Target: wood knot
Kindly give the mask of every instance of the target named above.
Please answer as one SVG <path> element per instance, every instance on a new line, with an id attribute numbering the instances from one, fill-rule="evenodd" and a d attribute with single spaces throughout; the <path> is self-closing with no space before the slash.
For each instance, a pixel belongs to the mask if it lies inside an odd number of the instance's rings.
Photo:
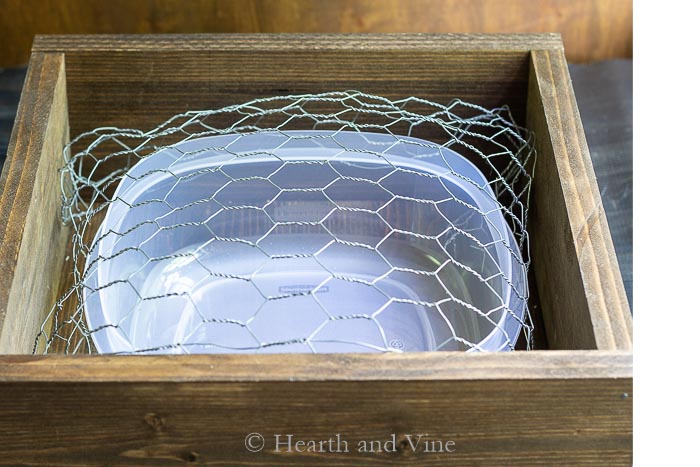
<path id="1" fill-rule="evenodd" d="M 193 451 L 189 451 L 182 454 L 182 459 L 187 462 L 192 463 L 197 462 L 199 458 L 199 454 L 197 452 Z"/>
<path id="2" fill-rule="evenodd" d="M 412 453 L 412 449 L 411 444 L 408 438 L 404 436 L 398 441 L 396 445 L 396 449 L 397 453 L 401 456 L 405 456 L 410 454 Z"/>
<path id="3" fill-rule="evenodd" d="M 159 433 L 163 431 L 165 426 L 165 418 L 155 413 L 147 413 L 144 418 L 144 420 L 155 432 Z"/>

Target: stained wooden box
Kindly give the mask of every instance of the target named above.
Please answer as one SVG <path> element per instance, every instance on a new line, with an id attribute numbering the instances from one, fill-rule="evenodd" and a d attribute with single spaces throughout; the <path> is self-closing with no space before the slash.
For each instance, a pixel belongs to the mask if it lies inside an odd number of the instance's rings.
<path id="1" fill-rule="evenodd" d="M 630 464 L 632 441 L 632 391 L 631 318 L 566 65 L 559 35 L 199 35 L 191 36 L 37 36 L 0 185 L 0 463 L 157 465 L 176 462 L 249 464 L 398 462 L 514 465 L 587 463 L 599 465 Z M 100 126 L 150 128 L 174 114 L 189 109 L 215 108 L 263 96 L 354 89 L 394 98 L 414 95 L 445 103 L 455 97 L 491 108 L 508 103 L 517 119 L 536 132 L 537 159 L 530 224 L 533 264 L 533 307 L 541 315 L 545 350 L 476 355 L 446 352 L 368 355 L 30 356 L 40 323 L 61 292 L 71 232 L 60 223 L 58 169 L 62 163 L 61 149 L 70 136 Z M 349 453 L 275 452 L 274 435 L 309 441 L 327 439 L 337 434 L 349 443 Z M 424 433 L 432 440 L 453 441 L 453 452 L 413 451 L 405 436 Z M 396 433 L 396 451 L 363 455 L 356 447 L 362 441 L 387 440 Z M 260 433 L 268 443 L 259 453 L 247 450 L 243 441 L 250 432 Z"/>

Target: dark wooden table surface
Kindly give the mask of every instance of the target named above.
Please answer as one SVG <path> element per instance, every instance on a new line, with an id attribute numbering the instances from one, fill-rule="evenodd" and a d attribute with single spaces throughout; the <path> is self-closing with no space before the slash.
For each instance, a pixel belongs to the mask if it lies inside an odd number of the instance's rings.
<path id="1" fill-rule="evenodd" d="M 632 214 L 633 198 L 632 189 L 633 185 L 632 108 L 632 68 L 632 60 L 615 60 L 588 64 L 570 65 L 570 71 L 585 132 L 618 259 L 628 299 L 632 309 L 633 301 L 632 293 L 633 237 Z"/>
<path id="2" fill-rule="evenodd" d="M 586 135 L 619 262 L 628 299 L 632 307 L 632 254 L 633 250 L 632 237 L 632 84 L 632 60 L 615 60 L 586 64 L 570 65 L 570 71 Z M 8 143 L 25 74 L 26 68 L 0 69 L 0 168 L 4 162 Z"/>

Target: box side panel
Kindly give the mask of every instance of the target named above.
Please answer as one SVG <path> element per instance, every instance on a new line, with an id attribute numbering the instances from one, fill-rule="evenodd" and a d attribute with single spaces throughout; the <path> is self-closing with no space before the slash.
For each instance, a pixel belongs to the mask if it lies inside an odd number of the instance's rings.
<path id="1" fill-rule="evenodd" d="M 119 36 L 37 38 L 37 50 L 65 50 L 72 135 L 100 126 L 132 127 L 148 130 L 175 114 L 189 110 L 200 110 L 242 103 L 254 98 L 333 91 L 358 90 L 391 98 L 416 96 L 447 103 L 457 97 L 489 108 L 508 104 L 523 123 L 526 100 L 530 41 L 550 47 L 560 44 L 556 35 L 527 36 L 449 35 L 262 35 L 183 36 Z"/>
<path id="2" fill-rule="evenodd" d="M 551 349 L 632 349 L 631 316 L 611 238 L 564 57 L 562 51 L 533 51 L 527 116 L 528 127 L 536 132 L 538 156 L 533 187 L 534 205 L 531 221 L 532 231 L 533 265 L 538 283 L 548 341 Z"/>
<path id="3" fill-rule="evenodd" d="M 57 465 L 165 465 L 179 461 L 244 465 L 318 464 L 351 465 L 370 463 L 393 465 L 400 461 L 424 465 L 561 465 L 565 464 L 624 465 L 631 464 L 632 428 L 631 355 L 618 353 L 545 351 L 473 356 L 451 353 L 441 356 L 418 354 L 367 356 L 238 356 L 128 357 L 20 357 L 0 359 L 0 375 L 6 375 L 0 386 L 0 436 L 3 440 L 3 462 Z M 339 439 L 347 442 L 347 451 L 313 452 L 295 443 Z M 266 444 L 260 447 L 260 438 L 253 438 L 255 453 L 244 446 L 249 433 L 260 433 Z M 381 442 L 383 452 L 362 452 L 362 443 Z M 420 434 L 429 440 L 443 443 L 432 451 L 422 442 L 412 448 Z M 291 435 L 292 452 L 285 446 Z"/>
<path id="4" fill-rule="evenodd" d="M 37 53 L 32 56 L 1 181 L 0 216 L 3 221 L 0 243 L 0 353 L 30 353 L 42 320 L 56 297 L 58 283 L 55 279 L 63 263 L 65 247 L 68 239 L 68 229 L 60 223 L 60 181 L 58 170 L 62 163 L 62 149 L 68 138 L 68 117 L 65 72 L 63 55 L 58 53 Z"/>

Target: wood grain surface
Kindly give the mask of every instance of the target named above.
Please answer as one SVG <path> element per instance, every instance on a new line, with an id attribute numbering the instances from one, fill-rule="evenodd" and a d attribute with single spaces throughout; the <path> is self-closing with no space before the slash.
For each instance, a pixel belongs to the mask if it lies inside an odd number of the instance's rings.
<path id="1" fill-rule="evenodd" d="M 549 284 L 540 290 L 548 341 L 553 348 L 587 348 L 632 350 L 632 330 L 631 315 L 584 134 L 563 53 L 555 50 L 534 50 L 532 54 L 532 76 L 528 109 L 528 127 L 538 135 L 536 143 L 538 157 L 533 188 L 534 196 L 532 220 L 534 269 L 539 284 Z"/>
<path id="2" fill-rule="evenodd" d="M 0 383 L 32 382 L 74 382 L 78 383 L 157 382 L 309 381 L 404 380 L 499 380 L 504 378 L 525 379 L 581 379 L 630 378 L 632 359 L 630 353 L 615 351 L 543 351 L 478 353 L 452 352 L 430 352 L 363 354 L 236 354 L 208 355 L 204 354 L 151 356 L 79 355 L 73 356 L 53 355 L 0 355 Z"/>
<path id="3" fill-rule="evenodd" d="M 0 18 L 0 45 L 0 67 L 24 64 L 28 59 L 34 34 L 152 33 L 299 32 L 359 33 L 431 32 L 436 33 L 506 33 L 561 32 L 566 46 L 568 59 L 577 62 L 632 56 L 632 0 L 388 0 L 380 2 L 367 0 L 336 0 L 331 2 L 320 0 L 192 0 L 186 2 L 173 0 L 124 0 L 116 1 L 76 0 L 3 0 Z"/>
<path id="4" fill-rule="evenodd" d="M 68 228 L 62 225 L 60 217 L 60 180 L 57 172 L 62 163 L 62 149 L 68 140 L 68 115 L 66 93 L 66 82 L 63 55 L 38 53 L 32 57 L 26 80 L 26 92 L 22 94 L 8 152 L 11 156 L 4 165 L 0 179 L 0 290 L 0 353 L 31 353 L 34 339 L 43 319 L 41 309 L 46 310 L 59 294 L 57 276 L 62 269 L 64 250 L 69 234 Z"/>
<path id="5" fill-rule="evenodd" d="M 631 356 L 614 352 L 541 352 L 471 355 L 451 353 L 360 356 L 249 356 L 233 355 L 162 357 L 0 357 L 0 437 L 3 441 L 2 463 L 65 465 L 167 465 L 182 463 L 209 465 L 393 465 L 398 462 L 419 465 L 631 465 L 632 426 Z M 274 435 L 292 434 L 296 440 L 322 440 L 340 434 L 350 447 L 348 453 L 275 452 Z M 454 441 L 454 453 L 432 453 L 422 449 L 412 452 L 405 435 L 424 433 L 432 440 Z M 354 448 L 361 440 L 385 440 L 397 434 L 396 451 L 372 454 L 360 453 Z M 244 448 L 244 438 L 255 431 L 268 441 L 261 451 L 253 454 Z"/>

